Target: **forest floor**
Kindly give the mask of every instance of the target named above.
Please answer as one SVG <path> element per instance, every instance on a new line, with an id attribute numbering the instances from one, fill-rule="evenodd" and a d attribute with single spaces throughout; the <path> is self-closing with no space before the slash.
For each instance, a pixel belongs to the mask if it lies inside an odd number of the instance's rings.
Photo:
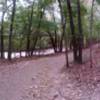
<path id="1" fill-rule="evenodd" d="M 89 49 L 85 50 L 84 51 L 84 58 L 85 63 L 81 65 L 73 63 L 72 62 L 72 53 L 69 53 L 70 67 L 68 68 L 65 67 L 65 55 L 63 54 L 61 54 L 54 56 L 40 58 L 35 60 L 35 59 L 28 60 L 18 61 L 15 63 L 5 63 L 3 60 L 3 63 L 0 63 L 0 100 L 100 100 L 100 49 L 95 46 L 94 45 L 93 54 L 93 65 L 92 69 L 90 66 L 89 59 Z"/>

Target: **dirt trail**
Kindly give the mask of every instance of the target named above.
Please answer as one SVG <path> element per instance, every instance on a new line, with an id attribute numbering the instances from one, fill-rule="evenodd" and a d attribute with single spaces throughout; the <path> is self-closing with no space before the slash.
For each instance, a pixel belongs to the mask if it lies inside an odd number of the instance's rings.
<path id="1" fill-rule="evenodd" d="M 34 100 L 33 97 L 39 95 L 39 90 L 40 91 L 44 91 L 46 92 L 45 88 L 49 86 L 55 79 L 53 81 L 52 78 L 54 77 L 54 73 L 56 77 L 56 74 L 60 66 L 64 66 L 64 56 L 58 56 L 56 57 L 44 58 L 42 59 L 30 61 L 24 61 L 17 64 L 2 66 L 0 66 L 0 67 L 2 70 L 0 72 L 0 98 L 2 98 L 2 100 Z M 34 93 L 34 92 L 38 92 L 38 93 Z M 38 89 L 39 87 L 41 90 Z M 1 68 L 4 67 L 6 68 Z M 36 91 L 33 90 L 35 90 L 36 88 Z M 45 100 L 44 98 L 43 100 Z M 43 90 L 42 89 L 43 87 Z M 33 95 L 35 96 L 32 96 Z"/>
<path id="2" fill-rule="evenodd" d="M 65 61 L 65 57 L 62 53 L 62 55 L 52 57 L 48 57 L 36 60 L 27 61 L 23 61 L 15 64 L 7 65 L 0 66 L 0 100 L 100 100 L 100 76 L 100 66 L 93 67 L 91 70 L 88 63 L 85 65 L 79 66 L 81 65 L 71 65 L 70 68 L 66 69 L 64 67 Z M 70 56 L 70 59 L 72 59 L 72 56 Z M 100 61 L 100 59 L 99 58 L 98 62 Z M 96 56 L 95 56 L 96 58 L 98 57 Z"/>

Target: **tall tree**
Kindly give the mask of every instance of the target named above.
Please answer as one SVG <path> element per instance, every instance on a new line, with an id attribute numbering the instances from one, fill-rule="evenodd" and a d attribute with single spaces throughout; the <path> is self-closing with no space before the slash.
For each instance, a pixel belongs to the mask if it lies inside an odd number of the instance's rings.
<path id="1" fill-rule="evenodd" d="M 69 16 L 70 24 L 70 28 L 72 36 L 72 41 L 73 49 L 74 57 L 74 61 L 78 62 L 77 61 L 77 45 L 75 31 L 75 27 L 72 13 L 71 1 L 69 0 L 65 0 L 67 1 L 67 5 Z"/>
<path id="2" fill-rule="evenodd" d="M 27 51 L 28 57 L 30 55 L 29 51 L 30 53 L 30 38 L 32 26 L 33 14 L 34 0 L 31 7 L 31 12 L 29 18 L 29 22 L 27 34 Z"/>
<path id="3" fill-rule="evenodd" d="M 9 39 L 8 50 L 8 60 L 11 60 L 12 48 L 12 41 L 13 29 L 14 21 L 16 8 L 16 0 L 11 1 L 13 2 L 12 12 L 10 25 L 9 35 Z"/>
<path id="4" fill-rule="evenodd" d="M 64 32 L 65 28 L 64 30 L 65 26 L 64 28 L 65 24 L 65 17 L 63 12 L 63 8 L 61 0 L 58 0 L 60 10 L 61 20 L 62 32 L 60 43 L 60 52 L 62 52 L 62 48 L 64 36 L 65 32 L 64 34 L 65 30 Z"/>
<path id="5" fill-rule="evenodd" d="M 93 60 L 92 53 L 92 37 L 93 27 L 93 23 L 94 19 L 93 21 L 94 15 L 94 11 L 93 13 L 94 9 L 94 4 L 95 0 L 92 0 L 91 15 L 90 18 L 90 36 L 91 40 L 90 43 L 91 41 L 90 48 L 90 67 L 93 67 L 93 63 L 92 58 Z M 98 1 L 99 1 L 100 0 L 98 0 Z"/>
<path id="6" fill-rule="evenodd" d="M 83 35 L 82 28 L 81 17 L 81 13 L 80 0 L 77 0 L 77 8 L 78 18 L 77 16 L 78 20 L 78 28 L 79 32 L 78 37 L 78 43 L 79 55 L 78 54 L 79 58 L 78 56 L 78 62 L 81 63 L 82 63 L 82 53 L 83 39 Z"/>
<path id="7" fill-rule="evenodd" d="M 3 23 L 4 25 L 4 20 L 5 10 L 7 1 L 8 0 L 4 1 L 2 6 L 3 6 L 1 19 L 1 23 L 0 36 L 1 41 L 0 42 L 0 48 L 1 54 L 1 58 L 4 58 L 4 38 L 3 40 L 4 35 L 3 37 L 4 26 Z"/>
<path id="8" fill-rule="evenodd" d="M 40 37 L 39 38 L 40 33 L 39 35 L 40 31 L 39 32 L 41 25 L 41 21 L 43 17 L 45 9 L 45 7 L 44 7 L 40 5 L 40 7 L 38 4 L 39 14 L 39 22 L 38 22 L 36 31 L 33 33 L 36 34 L 33 46 L 31 49 L 31 57 L 33 55 L 33 51 L 34 51 L 38 40 Z M 40 4 L 41 4 L 41 3 L 40 2 Z"/>
<path id="9" fill-rule="evenodd" d="M 68 54 L 67 50 L 68 52 L 67 47 L 67 39 L 66 30 L 66 26 L 67 18 L 66 17 L 68 16 L 64 16 L 64 12 L 65 13 L 68 13 L 63 11 L 64 10 L 62 4 L 61 0 L 58 0 L 60 10 L 61 20 L 61 24 L 62 30 L 61 28 L 62 32 L 60 44 L 60 51 L 62 51 L 62 45 L 64 36 L 65 37 L 64 41 L 65 40 L 66 54 L 66 66 L 69 67 L 68 58 Z M 63 1 L 63 3 L 64 3 L 64 2 Z M 68 14 L 66 14 L 66 15 L 67 15 Z"/>

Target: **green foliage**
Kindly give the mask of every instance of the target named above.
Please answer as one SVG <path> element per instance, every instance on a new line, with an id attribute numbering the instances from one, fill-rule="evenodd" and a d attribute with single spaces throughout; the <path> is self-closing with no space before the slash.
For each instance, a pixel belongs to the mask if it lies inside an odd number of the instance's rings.
<path id="1" fill-rule="evenodd" d="M 61 32 L 61 24 L 59 19 L 59 23 L 57 23 L 52 17 L 51 20 L 49 20 L 47 19 L 48 13 L 49 11 L 51 15 L 51 17 L 54 12 L 50 12 L 50 8 L 55 4 L 56 0 L 34 0 L 33 13 L 32 18 L 31 35 L 30 42 L 31 40 L 31 47 L 34 43 L 33 40 L 34 42 L 36 35 L 35 33 L 38 29 L 38 31 L 42 37 L 42 39 L 40 40 L 38 40 L 38 48 L 40 43 L 45 47 L 49 45 L 50 39 L 49 40 L 47 32 L 50 31 L 54 39 L 55 34 L 54 33 L 56 29 L 57 33 L 57 36 L 60 37 L 62 33 L 59 32 Z M 26 38 L 27 35 L 25 34 L 29 34 L 28 31 L 29 20 L 32 6 L 33 2 L 33 0 L 22 0 L 26 5 L 21 4 L 21 0 L 18 0 L 17 3 L 16 14 L 14 22 L 13 40 L 13 44 L 14 50 L 16 47 L 16 49 L 20 48 L 20 42 L 22 39 L 22 49 L 25 49 L 25 45 L 27 41 Z M 89 36 L 89 27 L 88 20 L 89 22 L 88 15 L 88 10 L 81 2 L 81 9 L 82 23 L 84 36 L 87 37 Z M 4 35 L 5 47 L 7 47 L 8 38 L 7 37 L 9 34 L 9 28 L 11 16 L 12 1 L 9 1 L 10 6 L 11 5 L 9 9 L 8 8 L 5 14 L 4 31 Z M 68 18 L 67 19 L 67 24 L 66 31 L 70 36 L 70 28 L 69 23 L 68 12 L 66 2 L 66 0 L 61 0 L 63 13 L 64 17 Z M 78 32 L 77 14 L 77 0 L 72 0 L 72 8 L 74 19 L 75 29 L 76 33 Z M 98 23 L 96 22 L 94 26 L 94 34 L 96 34 L 98 30 L 99 32 L 100 27 L 100 23 L 98 21 Z M 3 10 L 1 5 L 3 5 L 5 0 L 1 0 L 0 3 L 0 14 Z M 41 13 L 43 13 L 43 17 L 41 18 L 40 19 Z M 98 4 L 100 4 L 100 0 L 97 0 Z M 57 15 L 54 15 L 56 20 L 57 16 Z M 40 28 L 38 28 L 39 24 L 40 22 Z M 41 43 L 42 41 L 44 43 Z M 7 7 L 9 6 L 8 4 Z M 58 13 L 59 15 L 59 12 Z M 60 36 L 59 34 L 60 33 Z"/>
<path id="2" fill-rule="evenodd" d="M 100 0 L 96 0 L 98 4 L 100 4 Z"/>

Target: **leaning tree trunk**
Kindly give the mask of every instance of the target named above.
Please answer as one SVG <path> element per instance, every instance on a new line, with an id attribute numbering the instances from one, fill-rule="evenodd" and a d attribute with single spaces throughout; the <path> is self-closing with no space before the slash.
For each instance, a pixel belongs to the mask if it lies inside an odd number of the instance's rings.
<path id="1" fill-rule="evenodd" d="M 47 32 L 49 36 L 51 43 L 55 53 L 57 52 L 55 41 L 52 35 L 49 31 L 48 29 L 48 32 Z"/>
<path id="2" fill-rule="evenodd" d="M 16 0 L 13 0 L 13 5 L 12 12 L 10 25 L 9 38 L 8 51 L 8 60 L 11 60 L 12 48 L 12 40 L 13 28 L 15 15 L 16 7 Z"/>

